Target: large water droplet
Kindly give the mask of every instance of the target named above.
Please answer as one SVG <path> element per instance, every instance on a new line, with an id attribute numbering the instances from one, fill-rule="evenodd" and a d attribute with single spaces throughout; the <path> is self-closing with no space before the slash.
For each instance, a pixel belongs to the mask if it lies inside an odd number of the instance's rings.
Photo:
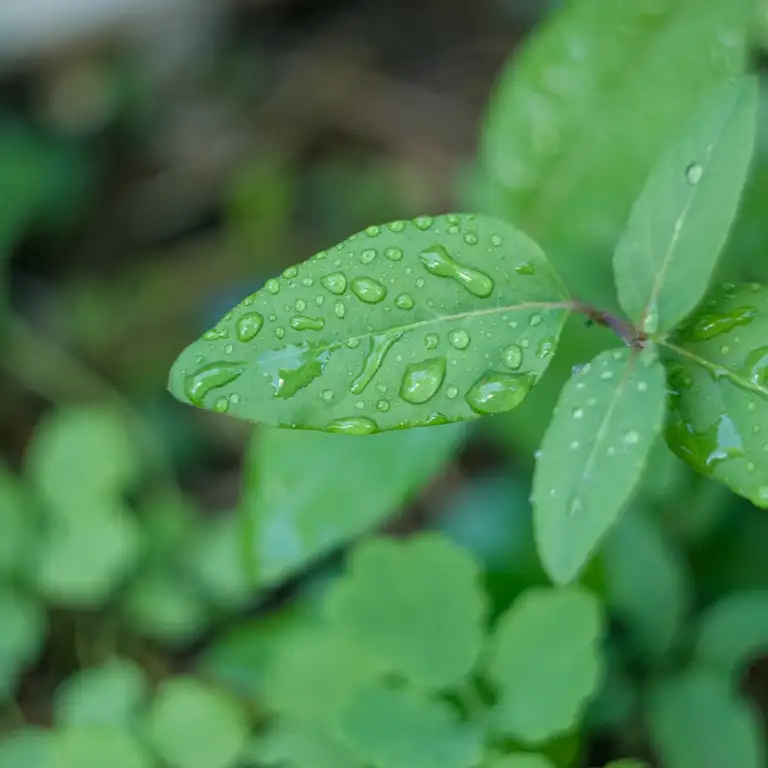
<path id="1" fill-rule="evenodd" d="M 398 233 L 402 232 L 405 228 L 405 221 L 393 221 L 387 225 L 389 230 L 393 232 Z"/>
<path id="2" fill-rule="evenodd" d="M 377 410 L 383 412 L 387 412 L 390 408 L 390 404 L 388 400 L 384 399 L 379 399 L 376 404 Z"/>
<path id="3" fill-rule="evenodd" d="M 444 379 L 446 370 L 446 360 L 442 358 L 431 358 L 424 361 L 409 365 L 406 369 L 400 389 L 400 395 L 402 399 L 411 404 L 423 404 L 432 398 L 438 391 Z"/>
<path id="4" fill-rule="evenodd" d="M 321 283 L 327 290 L 336 295 L 340 295 L 345 292 L 347 285 L 347 281 L 346 277 L 343 273 L 337 272 L 325 276 L 321 279 Z"/>
<path id="5" fill-rule="evenodd" d="M 455 329 L 449 333 L 449 342 L 455 349 L 464 350 L 469 346 L 471 340 L 468 332 L 463 329 Z"/>
<path id="6" fill-rule="evenodd" d="M 502 354 L 502 358 L 505 365 L 512 370 L 518 370 L 522 364 L 523 356 L 522 349 L 517 345 L 513 344 L 504 349 Z"/>
<path id="7" fill-rule="evenodd" d="M 351 290 L 361 301 L 371 304 L 379 303 L 385 298 L 387 291 L 385 287 L 371 278 L 363 277 L 353 278 L 351 285 Z"/>
<path id="8" fill-rule="evenodd" d="M 275 279 L 268 279 L 265 283 L 265 289 L 270 293 L 274 295 L 278 294 L 280 290 L 280 286 L 279 282 Z"/>
<path id="9" fill-rule="evenodd" d="M 225 326 L 220 326 L 206 331 L 202 336 L 203 340 L 209 341 L 213 341 L 225 339 L 229 337 L 229 329 Z"/>
<path id="10" fill-rule="evenodd" d="M 433 224 L 433 218 L 429 216 L 419 216 L 413 220 L 416 227 L 423 231 L 428 230 Z"/>
<path id="11" fill-rule="evenodd" d="M 410 294 L 404 293 L 397 296 L 395 300 L 395 305 L 399 308 L 405 310 L 409 310 L 413 308 L 415 304 L 413 297 Z"/>
<path id="12" fill-rule="evenodd" d="M 207 394 L 213 390 L 227 385 L 237 379 L 245 369 L 245 363 L 213 362 L 202 367 L 184 379 L 184 391 L 190 402 L 198 407 L 202 408 Z"/>
<path id="13" fill-rule="evenodd" d="M 386 249 L 385 254 L 388 259 L 392 261 L 400 261 L 403 256 L 403 251 L 399 248 L 395 247 L 391 247 Z"/>
<path id="14" fill-rule="evenodd" d="M 368 237 L 372 238 L 377 237 L 380 233 L 380 227 L 376 226 L 377 225 L 373 225 L 366 228 L 365 233 Z"/>
<path id="15" fill-rule="evenodd" d="M 743 373 L 748 377 L 749 381 L 768 392 L 768 347 L 764 346 L 753 350 L 747 357 L 745 363 Z"/>
<path id="16" fill-rule="evenodd" d="M 295 266 L 290 266 L 283 271 L 283 276 L 288 279 L 295 278 L 298 274 L 298 268 Z"/>
<path id="17" fill-rule="evenodd" d="M 701 164 L 697 163 L 691 163 L 686 167 L 685 173 L 687 181 L 692 185 L 696 185 L 701 180 L 703 173 L 703 168 Z"/>
<path id="18" fill-rule="evenodd" d="M 321 317 L 314 317 L 303 315 L 298 315 L 291 318 L 289 322 L 290 326 L 295 330 L 303 331 L 304 330 L 313 330 L 318 331 L 323 329 L 326 321 Z"/>
<path id="19" fill-rule="evenodd" d="M 348 435 L 353 436 L 359 436 L 371 434 L 377 431 L 378 427 L 375 421 L 371 419 L 363 417 L 348 417 L 334 420 L 325 427 L 328 432 Z"/>
<path id="20" fill-rule="evenodd" d="M 478 238 L 476 234 L 472 233 L 466 233 L 464 236 L 464 242 L 468 245 L 476 245 L 478 242 Z"/>
<path id="21" fill-rule="evenodd" d="M 494 284 L 492 278 L 480 271 L 462 264 L 453 259 L 442 246 L 436 244 L 420 253 L 419 258 L 421 262 L 430 273 L 436 276 L 450 278 L 460 283 L 467 291 L 480 298 L 487 298 L 493 292 Z"/>
<path id="22" fill-rule="evenodd" d="M 375 335 L 369 337 L 369 350 L 360 373 L 353 381 L 349 390 L 354 394 L 361 394 L 371 381 L 381 366 L 387 353 L 394 343 L 402 337 L 402 331 L 390 331 Z"/>
<path id="23" fill-rule="evenodd" d="M 506 374 L 491 370 L 488 370 L 470 389 L 465 396 L 466 401 L 473 410 L 482 415 L 501 413 L 513 409 L 523 401 L 532 387 L 534 380 L 529 374 Z"/>
<path id="24" fill-rule="evenodd" d="M 271 379 L 274 397 L 285 399 L 292 397 L 296 392 L 305 387 L 322 374 L 333 350 L 325 345 L 300 344 L 287 346 L 266 352 L 259 357 L 257 363 L 261 371 Z"/>
<path id="25" fill-rule="evenodd" d="M 376 250 L 372 249 L 364 249 L 360 255 L 360 262 L 364 264 L 369 264 L 376 258 L 377 254 Z"/>
<path id="26" fill-rule="evenodd" d="M 699 316 L 691 327 L 683 329 L 683 335 L 695 341 L 706 341 L 728 332 L 739 326 L 749 325 L 757 315 L 754 307 L 742 307 L 723 314 L 707 314 Z"/>

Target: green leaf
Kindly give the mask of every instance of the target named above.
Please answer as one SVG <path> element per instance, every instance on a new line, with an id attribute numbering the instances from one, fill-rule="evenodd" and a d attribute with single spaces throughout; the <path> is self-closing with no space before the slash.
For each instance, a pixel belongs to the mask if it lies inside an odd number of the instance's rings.
<path id="1" fill-rule="evenodd" d="M 690 598 L 689 574 L 680 553 L 644 507 L 629 510 L 607 538 L 604 547 L 604 560 L 608 605 L 625 623 L 630 631 L 629 643 L 645 658 L 659 659 L 671 649 L 687 617 Z"/>
<path id="2" fill-rule="evenodd" d="M 236 704 L 226 696 L 193 678 L 178 677 L 169 679 L 162 683 L 147 715 L 146 730 L 147 738 L 153 749 L 170 768 L 228 768 L 233 765 L 244 748 L 248 733 L 248 727 L 244 714 Z"/>
<path id="3" fill-rule="evenodd" d="M 386 668 L 426 687 L 438 689 L 457 685 L 469 674 L 477 659 L 483 638 L 484 596 L 480 588 L 477 567 L 467 553 L 439 535 L 424 534 L 408 540 L 380 539 L 360 544 L 352 554 L 347 575 L 331 588 L 327 600 L 328 615 L 333 625 L 344 631 Z"/>
<path id="4" fill-rule="evenodd" d="M 300 569 L 316 558 L 371 528 L 393 513 L 436 474 L 457 448 L 466 431 L 464 425 L 447 425 L 430 429 L 420 429 L 373 436 L 362 439 L 308 432 L 300 433 L 275 429 L 260 429 L 252 442 L 246 464 L 245 491 L 242 514 L 247 515 L 253 532 L 253 548 L 261 586 L 273 583 Z"/>
<path id="5" fill-rule="evenodd" d="M 555 768 L 554 764 L 544 755 L 532 753 L 519 753 L 503 756 L 495 759 L 488 763 L 487 768 Z"/>
<path id="6" fill-rule="evenodd" d="M 648 768 L 648 763 L 632 758 L 625 758 L 609 762 L 604 768 Z"/>
<path id="7" fill-rule="evenodd" d="M 759 507 L 768 508 L 768 414 L 768 286 L 726 284 L 716 289 L 698 313 L 690 318 L 665 345 L 673 357 L 668 365 L 670 384 L 673 394 L 669 401 L 670 417 L 666 434 L 667 442 L 676 453 L 696 470 L 724 484 Z"/>
<path id="8" fill-rule="evenodd" d="M 721 79 L 744 72 L 747 61 L 748 37 L 753 28 L 754 4 L 753 0 L 678 0 L 650 5 L 647 0 L 606 3 L 602 0 L 582 0 L 564 3 L 511 56 L 489 105 L 480 151 L 481 166 L 486 178 L 483 210 L 512 220 L 540 242 L 572 292 L 603 307 L 611 287 L 610 254 L 628 218 L 631 206 L 656 160 L 679 127 L 689 121 L 702 96 Z"/>
<path id="9" fill-rule="evenodd" d="M 727 677 L 705 670 L 695 668 L 677 677 L 669 678 L 656 685 L 650 695 L 647 712 L 651 739 L 662 764 L 667 768 L 722 768 L 727 765 L 742 768 L 761 768 L 767 763 L 760 719 L 754 708 L 732 691 Z"/>
<path id="10" fill-rule="evenodd" d="M 768 652 L 768 590 L 755 590 L 729 594 L 702 614 L 698 627 L 695 646 L 695 658 L 700 664 L 710 666 L 732 676 L 735 681 L 739 679 L 748 663 Z"/>
<path id="11" fill-rule="evenodd" d="M 52 747 L 53 753 L 49 768 L 84 768 L 84 766 L 109 766 L 109 768 L 153 768 L 153 762 L 138 743 L 122 730 L 105 725 L 64 728 L 56 732 Z"/>
<path id="12" fill-rule="evenodd" d="M 99 666 L 75 672 L 57 688 L 53 698 L 53 722 L 58 727 L 63 727 L 107 724 L 126 728 L 131 726 L 148 693 L 148 682 L 142 669 L 129 661 L 121 659 L 113 659 Z"/>
<path id="13" fill-rule="evenodd" d="M 169 388 L 179 400 L 243 419 L 284 427 L 330 431 L 353 435 L 466 420 L 510 410 L 519 405 L 546 369 L 570 306 L 566 291 L 536 244 L 509 224 L 475 215 L 449 215 L 372 227 L 288 270 L 237 306 L 217 326 L 184 351 L 171 369 Z"/>
<path id="14" fill-rule="evenodd" d="M 0 464 L 0 576 L 5 577 L 17 575 L 27 569 L 36 543 L 36 532 L 32 514 L 32 506 L 16 476 L 2 464 Z"/>
<path id="15" fill-rule="evenodd" d="M 45 638 L 46 628 L 46 614 L 37 599 L 15 590 L 6 585 L 0 585 L 0 615 L 2 619 L 2 631 L 0 631 L 0 700 L 9 695 L 16 686 L 17 677 L 37 658 Z"/>
<path id="16" fill-rule="evenodd" d="M 27 727 L 21 730 L 9 733 L 0 738 L 0 768 L 50 768 L 52 760 L 53 741 L 54 735 L 49 731 L 36 727 Z"/>
<path id="17" fill-rule="evenodd" d="M 500 697 L 495 716 L 496 727 L 500 732 L 527 743 L 541 743 L 574 728 L 600 683 L 602 671 L 599 647 L 604 632 L 599 603 L 592 594 L 579 587 L 553 589 L 538 587 L 524 592 L 498 622 L 491 639 L 487 666 L 488 674 Z"/>
<path id="18" fill-rule="evenodd" d="M 370 686 L 360 691 L 350 704 L 338 723 L 339 737 L 351 752 L 372 768 L 470 768 L 476 765 L 480 758 L 482 746 L 479 730 L 460 722 L 455 711 L 444 702 L 421 695 L 412 690 L 390 688 L 380 684 Z"/>
<path id="19" fill-rule="evenodd" d="M 356 759 L 332 737 L 321 729 L 313 730 L 303 725 L 298 725 L 281 720 L 278 725 L 263 735 L 250 751 L 258 765 L 277 765 L 292 768 L 361 768 L 362 764 Z"/>
<path id="20" fill-rule="evenodd" d="M 640 479 L 648 453 L 663 424 L 666 395 L 664 369 L 658 361 L 629 349 L 606 351 L 581 368 L 564 387 L 538 456 L 533 485 L 534 520 L 538 551 L 545 569 L 556 583 L 567 583 L 576 577 L 622 510 Z"/>
<path id="21" fill-rule="evenodd" d="M 614 261 L 619 300 L 632 321 L 651 332 L 670 330 L 695 308 L 703 296 L 736 213 L 754 146 L 757 103 L 757 79 L 751 76 L 720 87 L 707 97 L 694 115 L 684 134 L 670 145 L 657 162 L 632 210 L 626 231 L 617 245 Z"/>

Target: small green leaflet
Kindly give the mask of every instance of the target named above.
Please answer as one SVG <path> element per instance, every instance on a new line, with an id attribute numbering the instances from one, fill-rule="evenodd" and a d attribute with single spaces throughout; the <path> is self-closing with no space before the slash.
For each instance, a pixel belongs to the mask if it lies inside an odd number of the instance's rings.
<path id="1" fill-rule="evenodd" d="M 152 768 L 154 762 L 142 745 L 127 732 L 116 727 L 103 724 L 96 726 L 84 726 L 64 728 L 55 732 L 51 745 L 49 767 L 54 768 L 81 768 L 85 766 L 110 766 L 110 768 Z"/>
<path id="2" fill-rule="evenodd" d="M 372 226 L 273 279 L 225 316 L 219 324 L 183 351 L 170 372 L 169 389 L 181 401 L 246 420 L 288 428 L 323 430 L 352 435 L 469 420 L 510 410 L 520 404 L 547 367 L 570 307 L 567 291 L 537 245 L 508 223 L 472 214 L 450 214 Z"/>
<path id="3" fill-rule="evenodd" d="M 666 434 L 667 442 L 674 451 L 696 470 L 721 482 L 759 507 L 768 508 L 768 346 L 768 286 L 725 284 L 717 289 L 697 314 L 689 319 L 665 345 L 673 357 L 667 364 L 672 395 L 669 406 L 671 413 Z"/>
<path id="4" fill-rule="evenodd" d="M 620 303 L 631 319 L 648 332 L 669 331 L 694 309 L 703 296 L 736 213 L 754 145 L 758 91 L 756 77 L 745 77 L 716 89 L 706 97 L 681 138 L 670 145 L 657 162 L 632 210 L 627 228 L 615 251 L 614 266 Z"/>
<path id="5" fill-rule="evenodd" d="M 646 351 L 626 349 L 603 352 L 579 370 L 564 387 L 538 456 L 533 485 L 534 520 L 538 551 L 543 565 L 552 579 L 561 584 L 569 582 L 577 576 L 630 497 L 641 476 L 649 450 L 662 428 L 665 410 L 666 388 L 663 366 Z"/>

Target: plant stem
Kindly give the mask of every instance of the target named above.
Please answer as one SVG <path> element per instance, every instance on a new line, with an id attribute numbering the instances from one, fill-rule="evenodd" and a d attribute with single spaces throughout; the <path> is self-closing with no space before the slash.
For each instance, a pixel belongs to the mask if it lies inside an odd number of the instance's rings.
<path id="1" fill-rule="evenodd" d="M 579 312 L 585 315 L 594 323 L 610 329 L 628 346 L 636 348 L 643 348 L 647 337 L 646 333 L 637 328 L 631 323 L 619 317 L 598 309 L 575 298 L 572 305 L 575 312 Z"/>

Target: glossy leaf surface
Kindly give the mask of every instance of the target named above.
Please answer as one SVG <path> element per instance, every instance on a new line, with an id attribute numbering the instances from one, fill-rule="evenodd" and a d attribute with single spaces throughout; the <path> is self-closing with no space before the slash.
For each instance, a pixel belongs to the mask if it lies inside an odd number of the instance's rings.
<path id="1" fill-rule="evenodd" d="M 441 688 L 458 684 L 469 674 L 479 654 L 484 634 L 485 599 L 480 587 L 478 568 L 466 552 L 442 537 L 428 534 L 405 541 L 381 539 L 362 544 L 354 551 L 347 575 L 330 590 L 327 607 L 330 621 L 352 638 L 384 667 L 427 688 Z"/>
<path id="2" fill-rule="evenodd" d="M 567 313 L 567 296 L 564 287 L 536 244 L 509 224 L 481 216 L 451 214 L 373 226 L 267 282 L 263 289 L 245 299 L 216 326 L 183 352 L 171 370 L 169 389 L 180 400 L 238 418 L 282 427 L 321 430 L 353 435 L 459 421 L 510 410 L 520 404 L 548 365 Z"/>
<path id="3" fill-rule="evenodd" d="M 709 671 L 695 668 L 686 673 L 666 679 L 653 688 L 649 697 L 647 713 L 652 744 L 665 768 L 719 768 L 723 766 L 738 766 L 742 768 L 763 768 L 766 758 L 762 729 L 757 712 L 732 689 L 727 677 Z"/>
<path id="4" fill-rule="evenodd" d="M 670 417 L 666 434 L 669 446 L 696 470 L 721 482 L 759 507 L 768 508 L 768 286 L 725 284 L 714 291 L 707 303 L 679 329 L 667 344 L 672 359 L 668 363 L 670 389 L 674 392 L 670 400 Z"/>
<path id="5" fill-rule="evenodd" d="M 565 583 L 575 578 L 628 501 L 641 476 L 649 450 L 662 427 L 665 410 L 666 388 L 664 369 L 654 357 L 625 348 L 602 353 L 590 363 L 583 366 L 564 387 L 542 445 L 535 469 L 533 491 L 534 517 L 537 546 L 544 567 L 555 582 Z"/>
<path id="6" fill-rule="evenodd" d="M 241 514 L 247 515 L 259 584 L 264 585 L 276 582 L 339 545 L 371 528 L 388 516 L 393 514 L 435 475 L 458 447 L 465 433 L 465 425 L 446 425 L 438 427 L 377 435 L 359 439 L 327 434 L 263 428 L 253 438 L 246 464 L 246 486 Z"/>
<path id="7" fill-rule="evenodd" d="M 523 593 L 500 619 L 491 638 L 487 664 L 488 676 L 501 696 L 494 721 L 500 732 L 527 743 L 539 743 L 570 730 L 576 725 L 588 702 L 600 683 L 602 672 L 599 648 L 603 632 L 603 622 L 598 601 L 583 588 L 569 587 L 560 589 L 533 588 Z"/>
<path id="8" fill-rule="evenodd" d="M 626 313 L 640 327 L 652 332 L 670 330 L 698 304 L 704 294 L 736 213 L 754 145 L 757 103 L 757 79 L 750 76 L 719 87 L 706 97 L 679 139 L 674 140 L 658 160 L 632 210 L 626 231 L 617 245 L 614 261 L 619 300 Z"/>

